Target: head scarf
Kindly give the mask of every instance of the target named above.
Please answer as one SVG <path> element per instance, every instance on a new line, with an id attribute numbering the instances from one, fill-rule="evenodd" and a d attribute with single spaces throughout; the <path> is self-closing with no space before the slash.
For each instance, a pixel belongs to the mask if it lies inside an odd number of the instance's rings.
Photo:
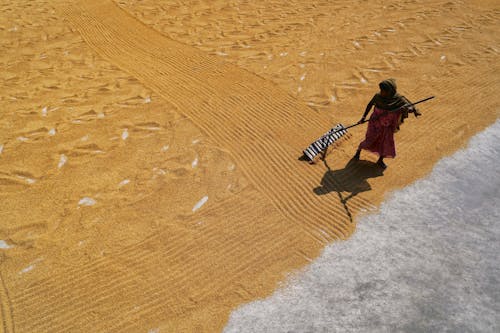
<path id="1" fill-rule="evenodd" d="M 389 92 L 389 97 L 384 97 L 379 93 L 375 94 L 373 101 L 376 107 L 384 110 L 393 111 L 398 109 L 408 103 L 407 99 L 401 95 L 397 93 L 397 89 L 396 80 L 391 78 L 383 81 L 379 83 L 380 89 Z"/>

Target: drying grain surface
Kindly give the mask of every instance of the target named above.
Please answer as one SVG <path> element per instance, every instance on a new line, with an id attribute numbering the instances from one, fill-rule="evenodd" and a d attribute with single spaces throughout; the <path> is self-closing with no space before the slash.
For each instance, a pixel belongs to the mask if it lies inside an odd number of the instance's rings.
<path id="1" fill-rule="evenodd" d="M 0 6 L 1 69 L 0 162 L 0 267 L 1 328 L 6 332 L 53 332 L 220 331 L 232 309 L 241 304 L 270 294 L 287 275 L 315 258 L 329 242 L 350 236 L 355 228 L 354 216 L 376 207 L 390 190 L 404 186 L 427 174 L 438 160 L 464 145 L 470 137 L 498 118 L 499 52 L 498 24 L 500 9 L 494 1 L 251 1 L 60 1 L 1 1 Z M 347 163 L 364 133 L 358 128 L 329 155 L 326 162 L 312 166 L 297 160 L 303 148 L 335 123 L 356 122 L 381 79 L 395 76 L 403 94 L 413 100 L 436 94 L 437 99 L 421 107 L 424 117 L 408 120 L 396 136 L 398 156 L 383 173 L 373 165 L 374 157 L 366 154 L 360 164 Z"/>

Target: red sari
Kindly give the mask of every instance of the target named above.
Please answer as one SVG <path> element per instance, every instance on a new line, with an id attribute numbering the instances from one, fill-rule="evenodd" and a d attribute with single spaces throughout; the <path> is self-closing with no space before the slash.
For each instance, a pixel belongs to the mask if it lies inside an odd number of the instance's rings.
<path id="1" fill-rule="evenodd" d="M 359 145 L 359 149 L 364 149 L 370 151 L 379 155 L 379 157 L 386 158 L 386 157 L 393 158 L 396 156 L 394 137 L 394 133 L 398 128 L 400 120 L 401 112 L 400 110 L 392 111 L 391 112 L 374 107 L 374 111 L 369 120 L 368 128 L 366 134 L 365 140 Z"/>

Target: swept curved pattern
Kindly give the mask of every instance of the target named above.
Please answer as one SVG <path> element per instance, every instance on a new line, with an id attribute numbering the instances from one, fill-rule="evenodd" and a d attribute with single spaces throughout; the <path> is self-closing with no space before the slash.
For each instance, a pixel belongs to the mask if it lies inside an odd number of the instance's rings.
<path id="1" fill-rule="evenodd" d="M 322 174 L 322 170 L 313 170 L 297 159 L 302 149 L 308 145 L 311 137 L 302 134 L 309 133 L 319 137 L 324 131 L 324 124 L 330 123 L 325 116 L 305 106 L 270 82 L 228 63 L 218 61 L 216 57 L 206 55 L 201 51 L 166 38 L 130 16 L 111 2 L 105 1 L 87 1 L 69 6 L 65 14 L 81 33 L 83 37 L 97 52 L 137 78 L 173 104 L 183 113 L 187 115 L 219 145 L 230 151 L 247 176 L 290 221 L 304 226 L 304 231 L 320 240 L 326 232 L 327 240 L 347 237 L 353 228 L 344 220 L 323 219 L 323 212 L 336 204 L 336 198 L 316 196 L 312 191 Z"/>

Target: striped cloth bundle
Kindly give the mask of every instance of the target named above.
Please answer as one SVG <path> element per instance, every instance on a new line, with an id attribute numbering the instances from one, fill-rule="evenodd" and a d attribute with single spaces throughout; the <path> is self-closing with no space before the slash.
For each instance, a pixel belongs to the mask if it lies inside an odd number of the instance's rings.
<path id="1" fill-rule="evenodd" d="M 316 155 L 328 148 L 334 142 L 347 133 L 347 129 L 341 124 L 338 124 L 327 132 L 320 138 L 314 142 L 307 148 L 303 152 L 308 159 L 312 161 Z"/>

